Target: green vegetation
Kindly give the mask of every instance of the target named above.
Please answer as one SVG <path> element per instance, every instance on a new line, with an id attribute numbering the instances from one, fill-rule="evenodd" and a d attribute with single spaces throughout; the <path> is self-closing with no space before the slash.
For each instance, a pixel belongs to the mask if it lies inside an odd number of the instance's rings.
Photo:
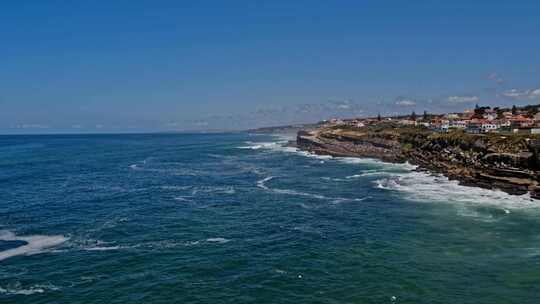
<path id="1" fill-rule="evenodd" d="M 381 123 L 364 127 L 345 126 L 345 125 L 329 127 L 333 134 L 355 138 L 378 138 L 388 140 L 395 140 L 402 143 L 404 149 L 409 150 L 415 147 L 419 147 L 429 143 L 436 143 L 443 147 L 459 147 L 463 150 L 479 149 L 495 153 L 517 153 L 530 150 L 529 140 L 540 140 L 540 135 L 536 134 L 501 134 L 497 133 L 475 134 L 470 134 L 466 133 L 462 130 L 452 130 L 447 133 L 439 133 L 420 126 L 405 126 L 390 122 L 386 123 Z"/>

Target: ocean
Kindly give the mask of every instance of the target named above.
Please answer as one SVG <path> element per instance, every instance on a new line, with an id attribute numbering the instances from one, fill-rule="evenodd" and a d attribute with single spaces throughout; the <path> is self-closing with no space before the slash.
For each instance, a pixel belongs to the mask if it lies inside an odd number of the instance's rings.
<path id="1" fill-rule="evenodd" d="M 444 177 L 415 171 L 412 165 L 383 163 L 378 160 L 316 156 L 281 146 L 287 136 L 230 134 L 62 135 L 0 137 L 0 303 L 391 303 L 538 303 L 540 299 L 540 203 L 525 196 L 511 196 L 501 192 L 460 186 Z"/>

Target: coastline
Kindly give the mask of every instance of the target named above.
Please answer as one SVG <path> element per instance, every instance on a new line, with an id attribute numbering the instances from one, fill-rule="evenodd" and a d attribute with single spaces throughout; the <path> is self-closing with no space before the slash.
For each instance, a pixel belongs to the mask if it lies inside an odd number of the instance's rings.
<path id="1" fill-rule="evenodd" d="M 462 133 L 441 134 L 430 132 L 416 128 L 399 128 L 389 125 L 382 128 L 372 129 L 368 128 L 344 129 L 337 126 L 323 126 L 299 131 L 295 142 L 289 144 L 300 150 L 319 155 L 327 155 L 337 157 L 373 158 L 390 163 L 409 163 L 416 166 L 418 171 L 425 171 L 444 175 L 451 180 L 457 180 L 460 185 L 495 190 L 500 190 L 513 195 L 520 195 L 529 194 L 532 199 L 540 199 L 537 142 L 528 138 L 512 138 L 513 142 L 503 136 L 499 136 L 500 143 L 489 137 L 475 136 Z M 502 142 L 512 142 L 504 147 Z"/>

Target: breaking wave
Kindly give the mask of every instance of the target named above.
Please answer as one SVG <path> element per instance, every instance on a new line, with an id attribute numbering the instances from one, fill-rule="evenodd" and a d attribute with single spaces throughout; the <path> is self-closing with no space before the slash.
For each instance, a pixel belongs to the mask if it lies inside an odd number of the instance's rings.
<path id="1" fill-rule="evenodd" d="M 61 289 L 51 284 L 38 284 L 30 286 L 25 288 L 18 282 L 17 283 L 6 287 L 0 287 L 0 294 L 13 295 L 26 295 L 26 296 L 34 294 L 39 294 L 43 293 L 47 291 L 55 291 Z"/>
<path id="2" fill-rule="evenodd" d="M 244 149 L 257 150 L 264 149 L 281 152 L 286 152 L 293 153 L 297 152 L 297 148 L 291 147 L 286 146 L 287 141 L 264 142 L 256 142 L 246 141 L 245 144 L 247 145 L 238 147 L 240 149 Z"/>
<path id="3" fill-rule="evenodd" d="M 51 236 L 40 235 L 22 236 L 16 236 L 13 232 L 5 230 L 0 230 L 0 241 L 21 241 L 27 244 L 18 247 L 6 250 L 0 252 L 0 261 L 16 256 L 23 255 L 33 255 L 46 252 L 47 250 L 60 245 L 69 239 L 61 235 Z"/>
<path id="4" fill-rule="evenodd" d="M 347 164 L 368 166 L 368 168 L 354 175 L 346 176 L 346 179 L 354 179 L 364 177 L 381 177 L 375 181 L 376 187 L 381 189 L 402 192 L 407 199 L 424 202 L 446 202 L 470 205 L 495 205 L 503 207 L 504 213 L 508 214 L 510 209 L 533 208 L 540 208 L 539 204 L 532 199 L 529 194 L 519 196 L 511 195 L 499 190 L 492 190 L 475 187 L 462 186 L 456 181 L 452 181 L 441 175 L 436 175 L 423 172 L 414 171 L 418 167 L 408 163 L 389 163 L 376 159 L 370 158 L 336 157 L 316 155 L 296 148 L 289 148 L 283 147 L 285 141 L 279 141 L 272 143 L 251 143 L 261 145 L 261 148 L 269 148 L 277 151 L 292 152 L 306 157 L 322 159 L 330 159 Z M 263 189 L 277 193 L 311 197 L 319 199 L 336 199 L 320 195 L 285 189 L 270 188 L 264 184 L 274 178 L 268 177 L 257 182 L 257 186 Z"/>
<path id="5" fill-rule="evenodd" d="M 175 199 L 173 200 L 184 202 L 192 202 L 194 201 L 186 197 L 192 197 L 190 196 L 177 196 L 173 198 Z"/>
<path id="6" fill-rule="evenodd" d="M 224 244 L 230 242 L 231 240 L 225 238 L 219 237 L 215 237 L 213 238 L 209 238 L 201 240 L 192 241 L 186 242 L 183 244 L 186 246 L 195 246 L 205 244 L 203 243 L 210 244 Z"/>
<path id="7" fill-rule="evenodd" d="M 339 197 L 330 197 L 322 195 L 304 192 L 288 189 L 271 188 L 266 185 L 266 183 L 275 177 L 271 176 L 258 181 L 256 186 L 267 191 L 280 194 L 296 196 L 300 196 L 313 198 L 321 200 L 330 200 L 335 202 L 352 201 L 362 201 L 367 198 L 352 198 L 354 199 Z"/>
<path id="8" fill-rule="evenodd" d="M 205 193 L 229 194 L 235 194 L 236 190 L 234 186 L 162 186 L 158 188 L 165 190 L 176 192 L 176 191 L 180 192 L 184 191 L 185 193 L 186 191 L 191 195 L 182 195 L 177 197 L 181 198 L 185 198 L 192 197 L 198 194 Z M 181 200 L 183 199 L 178 199 Z"/>
<path id="9" fill-rule="evenodd" d="M 373 169 L 367 170 L 363 173 L 372 172 L 370 173 L 376 172 L 399 171 L 410 171 L 416 169 L 418 166 L 411 164 L 407 162 L 403 163 L 394 163 L 384 162 L 380 160 L 372 158 L 366 158 L 344 157 L 336 157 L 335 159 L 338 161 L 349 164 L 357 164 L 368 165 L 377 169 Z"/>
<path id="10" fill-rule="evenodd" d="M 176 176 L 197 176 L 204 175 L 205 173 L 197 170 L 186 168 L 178 167 L 178 165 L 183 165 L 180 163 L 155 163 L 154 167 L 148 166 L 146 161 L 139 162 L 141 163 L 132 164 L 128 166 L 131 170 L 147 172 L 161 174 L 168 174 Z M 162 167 L 166 165 L 171 167 Z"/>
<path id="11" fill-rule="evenodd" d="M 206 239 L 206 242 L 213 243 L 226 243 L 230 241 L 231 240 L 224 238 L 218 237 L 216 238 L 210 238 Z"/>
<path id="12" fill-rule="evenodd" d="M 491 190 L 475 187 L 471 187 L 459 185 L 457 181 L 450 180 L 442 175 L 435 175 L 424 172 L 414 172 L 395 174 L 390 177 L 377 180 L 375 182 L 377 188 L 386 190 L 397 191 L 403 193 L 407 199 L 424 202 L 445 202 L 458 203 L 472 205 L 496 205 L 505 208 L 505 214 L 510 209 L 533 208 L 540 208 L 539 204 L 532 199 L 528 194 L 519 196 L 511 195 L 499 190 Z"/>
<path id="13" fill-rule="evenodd" d="M 117 250 L 123 248 L 119 246 L 106 246 L 102 247 L 96 246 L 98 247 L 89 247 L 84 249 L 87 251 L 104 251 Z"/>
<path id="14" fill-rule="evenodd" d="M 212 193 L 231 194 L 235 194 L 236 192 L 235 188 L 232 186 L 203 186 L 199 187 L 194 187 L 191 193 L 193 195 L 195 195 L 199 193 Z"/>

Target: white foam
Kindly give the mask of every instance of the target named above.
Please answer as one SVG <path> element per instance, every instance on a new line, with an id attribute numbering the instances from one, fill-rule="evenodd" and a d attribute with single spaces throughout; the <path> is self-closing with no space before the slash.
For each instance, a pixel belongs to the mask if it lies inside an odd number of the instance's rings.
<path id="1" fill-rule="evenodd" d="M 237 148 L 244 149 L 249 149 L 256 150 L 265 148 L 266 149 L 273 149 L 283 145 L 285 143 L 281 142 L 255 142 L 247 141 L 245 142 L 246 146 L 241 146 Z"/>
<path id="2" fill-rule="evenodd" d="M 0 293 L 11 295 L 29 295 L 37 293 L 41 293 L 45 292 L 45 290 L 41 288 L 32 287 L 29 289 L 5 289 L 1 287 L 0 288 Z"/>
<path id="3" fill-rule="evenodd" d="M 392 173 L 392 172 L 381 170 L 366 170 L 359 174 L 356 174 L 349 176 L 346 177 L 346 179 L 355 179 L 363 177 L 372 176 L 391 175 Z"/>
<path id="4" fill-rule="evenodd" d="M 388 163 L 374 158 L 340 157 L 334 157 L 330 155 L 321 155 L 298 149 L 294 147 L 290 147 L 286 145 L 292 138 L 286 138 L 278 137 L 280 140 L 272 142 L 258 142 L 246 141 L 244 146 L 237 147 L 241 149 L 250 149 L 254 150 L 265 149 L 281 152 L 294 153 L 306 157 L 322 160 L 321 164 L 325 164 L 324 160 L 328 160 L 332 159 L 341 162 L 349 164 L 358 164 L 375 165 L 379 167 L 387 167 L 397 169 L 412 170 L 418 167 L 407 163 Z"/>
<path id="5" fill-rule="evenodd" d="M 321 200 L 332 199 L 322 195 L 314 194 L 303 192 L 298 191 L 290 189 L 272 189 L 272 191 L 276 193 L 289 195 L 300 196 L 309 197 L 319 199 Z"/>
<path id="6" fill-rule="evenodd" d="M 354 198 L 354 199 L 338 197 L 329 197 L 322 195 L 305 192 L 289 189 L 270 188 L 265 183 L 275 178 L 271 176 L 258 181 L 257 182 L 257 187 L 272 192 L 280 194 L 298 196 L 308 197 L 317 199 L 322 200 L 330 200 L 335 202 L 352 201 L 361 201 L 367 198 Z"/>
<path id="7" fill-rule="evenodd" d="M 340 178 L 326 177 L 322 177 L 320 178 L 327 181 L 342 182 L 349 181 L 346 179 Z"/>
<path id="8" fill-rule="evenodd" d="M 264 142 L 256 142 L 246 141 L 244 146 L 236 147 L 240 149 L 245 149 L 258 150 L 263 149 L 275 151 L 280 152 L 296 153 L 299 150 L 297 148 L 291 147 L 286 146 L 286 145 L 288 141 L 284 140 L 286 141 Z"/>
<path id="9" fill-rule="evenodd" d="M 224 238 L 218 237 L 216 238 L 210 238 L 206 239 L 206 242 L 213 243 L 226 243 L 230 241 L 231 240 Z"/>
<path id="10" fill-rule="evenodd" d="M 51 236 L 40 235 L 22 236 L 16 236 L 13 232 L 5 230 L 0 230 L 0 241 L 22 241 L 28 243 L 16 248 L 10 249 L 0 252 L 0 261 L 7 259 L 11 257 L 22 255 L 32 255 L 41 253 L 46 252 L 47 249 L 55 247 L 60 245 L 69 239 L 61 235 Z"/>
<path id="11" fill-rule="evenodd" d="M 235 194 L 236 192 L 235 188 L 232 186 L 203 186 L 199 187 L 194 187 L 191 193 L 193 195 L 195 195 L 199 193 L 212 193 L 231 194 Z"/>
<path id="12" fill-rule="evenodd" d="M 187 190 L 192 188 L 192 186 L 181 186 L 167 185 L 163 185 L 165 186 L 160 186 L 160 189 L 174 191 L 180 191 Z"/>
<path id="13" fill-rule="evenodd" d="M 174 198 L 175 200 L 179 201 L 188 202 L 192 202 L 192 200 L 185 197 L 191 197 L 189 196 L 178 196 Z"/>
<path id="14" fill-rule="evenodd" d="M 184 245 L 190 247 L 190 246 L 194 246 L 206 244 L 224 244 L 230 242 L 231 240 L 225 238 L 219 237 L 213 237 L 215 238 L 210 238 L 193 241 L 188 241 L 184 243 Z"/>
<path id="15" fill-rule="evenodd" d="M 43 285 L 44 284 L 39 284 L 31 286 L 27 288 L 23 288 L 20 283 L 18 283 L 13 286 L 7 287 L 6 288 L 0 287 L 0 294 L 13 295 L 24 295 L 26 296 L 34 294 L 40 294 L 46 292 L 47 290 L 56 291 L 54 290 L 59 290 L 59 288 L 53 285 L 49 284 Z"/>
<path id="16" fill-rule="evenodd" d="M 335 159 L 341 162 L 349 164 L 363 164 L 373 166 L 383 170 L 404 170 L 408 171 L 416 169 L 418 166 L 411 164 L 407 162 L 403 163 L 396 163 L 384 162 L 380 160 L 372 158 L 366 158 L 344 157 L 337 157 Z"/>
<path id="17" fill-rule="evenodd" d="M 262 145 L 254 145 L 250 146 L 242 146 L 236 147 L 239 149 L 246 149 L 257 150 L 262 148 Z"/>
<path id="18" fill-rule="evenodd" d="M 273 176 L 268 176 L 270 177 L 267 177 L 261 180 L 257 181 L 257 185 L 258 187 L 266 190 L 271 190 L 264 184 L 268 181 L 274 178 Z"/>
<path id="19" fill-rule="evenodd" d="M 511 195 L 499 190 L 491 190 L 475 187 L 460 186 L 457 181 L 452 181 L 441 175 L 436 176 L 425 172 L 412 171 L 419 167 L 408 163 L 389 163 L 373 158 L 335 157 L 324 155 L 318 155 L 290 147 L 282 146 L 288 141 L 278 141 L 270 143 L 261 143 L 245 142 L 250 146 L 259 146 L 255 149 L 271 149 L 276 151 L 291 152 L 307 157 L 325 160 L 330 159 L 348 164 L 359 165 L 366 165 L 376 168 L 363 171 L 345 178 L 351 179 L 369 176 L 377 176 L 386 177 L 375 181 L 377 188 L 404 193 L 407 199 L 425 202 L 448 202 L 453 203 L 502 206 L 505 214 L 510 214 L 510 209 L 531 208 L 540 209 L 540 203 L 532 199 L 529 194 L 519 196 Z M 341 198 L 331 198 L 319 195 L 288 189 L 279 189 L 267 187 L 266 183 L 275 177 L 268 177 L 257 182 L 257 186 L 265 190 L 283 194 L 305 196 L 321 199 L 331 199 L 335 201 L 343 200 Z"/>
<path id="20" fill-rule="evenodd" d="M 167 168 L 153 168 L 139 165 L 140 164 L 133 164 L 128 167 L 133 170 L 147 172 L 157 173 L 168 174 L 179 176 L 198 176 L 202 174 L 201 172 L 187 168 L 173 168 L 175 167 Z M 143 161 L 143 165 L 146 163 L 144 162 Z M 177 163 L 173 163 L 171 164 L 175 164 Z"/>
<path id="21" fill-rule="evenodd" d="M 109 246 L 107 247 L 93 247 L 85 248 L 86 251 L 104 251 L 117 250 L 123 248 L 119 246 Z"/>
<path id="22" fill-rule="evenodd" d="M 378 188 L 387 190 L 396 191 L 403 193 L 405 198 L 417 201 L 426 202 L 445 202 L 472 205 L 490 205 L 503 207 L 503 210 L 507 215 L 511 209 L 532 208 L 540 208 L 540 204 L 532 199 L 528 194 L 519 196 L 511 195 L 499 190 L 491 190 L 475 187 L 460 186 L 457 181 L 452 181 L 441 175 L 435 175 L 424 172 L 415 172 L 397 173 L 387 178 L 380 179 L 374 182 Z"/>

